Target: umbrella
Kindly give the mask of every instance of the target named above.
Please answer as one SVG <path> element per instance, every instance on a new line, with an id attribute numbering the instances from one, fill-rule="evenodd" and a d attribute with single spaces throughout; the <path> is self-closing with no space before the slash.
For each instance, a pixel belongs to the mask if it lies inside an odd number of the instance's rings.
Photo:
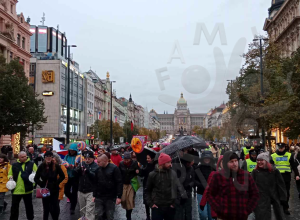
<path id="1" fill-rule="evenodd" d="M 178 152 L 187 148 L 190 147 L 198 148 L 203 149 L 207 148 L 207 146 L 204 140 L 201 139 L 193 136 L 184 136 L 186 137 L 181 137 L 180 140 L 178 140 L 169 145 L 160 151 L 159 153 L 163 153 L 167 154 L 173 158 L 175 158 L 178 156 Z M 155 160 L 158 160 L 159 154 L 157 154 L 155 158 Z"/>
<path id="2" fill-rule="evenodd" d="M 157 153 L 156 151 L 150 148 L 146 147 L 144 147 L 144 150 L 140 153 L 136 153 L 137 159 L 138 162 L 145 166 L 147 165 L 147 155 L 152 155 L 154 157 Z"/>

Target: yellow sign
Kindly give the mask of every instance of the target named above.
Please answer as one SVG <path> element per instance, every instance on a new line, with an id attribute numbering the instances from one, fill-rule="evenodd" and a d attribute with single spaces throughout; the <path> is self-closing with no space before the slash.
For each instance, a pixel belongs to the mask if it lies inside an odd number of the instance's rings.
<path id="1" fill-rule="evenodd" d="M 50 91 L 44 91 L 43 94 L 43 96 L 53 96 L 54 94 L 54 92 Z"/>
<path id="2" fill-rule="evenodd" d="M 45 83 L 50 83 L 50 82 L 54 83 L 55 81 L 55 72 L 51 70 L 46 70 L 42 72 L 42 82 Z"/>

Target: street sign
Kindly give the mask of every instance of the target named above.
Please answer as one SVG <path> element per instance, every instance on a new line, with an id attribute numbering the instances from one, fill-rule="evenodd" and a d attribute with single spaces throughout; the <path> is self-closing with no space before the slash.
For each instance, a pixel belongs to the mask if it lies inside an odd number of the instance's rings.
<path id="1" fill-rule="evenodd" d="M 120 143 L 124 143 L 124 137 L 120 137 Z"/>
<path id="2" fill-rule="evenodd" d="M 217 140 L 219 139 L 215 138 L 215 142 L 219 141 Z"/>
<path id="3" fill-rule="evenodd" d="M 223 137 L 223 142 L 226 142 L 226 137 Z"/>
<path id="4" fill-rule="evenodd" d="M 235 140 L 235 136 L 233 134 L 231 137 L 231 142 L 234 142 Z"/>

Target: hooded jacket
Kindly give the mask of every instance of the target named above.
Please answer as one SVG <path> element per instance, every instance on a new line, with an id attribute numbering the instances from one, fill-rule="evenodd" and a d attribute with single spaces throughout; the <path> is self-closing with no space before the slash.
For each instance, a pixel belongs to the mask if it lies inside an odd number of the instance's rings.
<path id="1" fill-rule="evenodd" d="M 119 170 L 120 169 L 123 181 L 123 184 L 131 184 L 131 179 L 137 176 L 136 170 L 139 170 L 139 167 L 137 161 L 134 161 L 132 160 L 130 165 L 128 166 L 122 161 L 119 166 Z"/>
<path id="2" fill-rule="evenodd" d="M 156 166 L 155 170 L 150 173 L 148 178 L 147 185 L 145 191 L 146 200 L 146 204 L 152 207 L 154 204 L 159 207 L 168 207 L 171 205 L 175 206 L 175 203 L 178 198 L 178 192 L 182 199 L 187 199 L 186 193 L 179 181 L 177 175 L 175 171 L 171 169 L 160 169 Z"/>
<path id="3" fill-rule="evenodd" d="M 208 188 L 207 189 L 207 199 L 209 203 L 213 209 L 217 214 L 218 218 L 225 220 L 238 220 L 247 219 L 247 216 L 253 211 L 257 204 L 259 197 L 258 189 L 253 179 L 249 173 L 241 169 L 240 168 L 237 172 L 233 172 L 228 168 L 227 164 L 230 160 L 230 157 L 235 153 L 229 151 L 224 154 L 223 161 L 223 169 L 217 172 L 213 175 Z"/>
<path id="4" fill-rule="evenodd" d="M 11 165 L 10 166 L 9 162 L 3 162 L 5 163 L 0 163 L 0 193 L 3 192 L 8 192 L 8 189 L 6 188 L 6 184 L 8 181 L 8 173 L 10 169 Z"/>
<path id="5" fill-rule="evenodd" d="M 26 173 L 26 176 L 30 177 L 29 176 L 32 172 L 33 171 L 37 172 L 37 165 L 30 161 L 29 157 L 24 163 L 21 163 L 19 159 L 18 158 L 17 162 L 12 165 L 9 171 L 8 176 L 8 180 L 10 177 L 14 177 L 13 178 L 16 183 L 16 187 L 13 191 L 14 196 L 15 195 L 20 195 L 33 193 L 32 192 L 34 184 L 32 183 L 26 178 L 24 182 L 23 178 L 21 176 L 22 172 Z M 27 169 L 30 164 L 31 163 L 32 163 L 32 170 L 29 170 Z M 20 170 L 21 168 L 22 170 L 22 171 Z M 26 189 L 27 187 L 27 191 Z"/>
<path id="6" fill-rule="evenodd" d="M 68 154 L 65 158 L 66 161 L 71 165 L 75 166 L 77 154 L 73 155 L 70 154 L 70 150 L 73 150 L 77 152 L 78 154 L 78 150 L 77 145 L 76 143 L 72 143 L 70 146 Z M 67 169 L 68 176 L 69 178 L 73 178 L 75 176 L 74 171 L 74 167 L 70 168 L 69 166 Z"/>

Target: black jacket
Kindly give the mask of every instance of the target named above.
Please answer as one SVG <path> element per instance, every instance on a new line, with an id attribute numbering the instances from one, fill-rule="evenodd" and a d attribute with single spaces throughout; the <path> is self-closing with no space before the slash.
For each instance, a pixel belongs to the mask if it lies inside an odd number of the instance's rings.
<path id="1" fill-rule="evenodd" d="M 197 194 L 199 194 L 203 195 L 204 192 L 207 185 L 207 181 L 209 176 L 211 172 L 216 171 L 216 170 L 213 164 L 205 165 L 207 164 L 201 164 L 197 166 L 195 170 L 195 184 L 197 187 Z"/>
<path id="2" fill-rule="evenodd" d="M 146 204 L 151 207 L 155 204 L 159 207 L 168 207 L 172 204 L 174 206 L 176 201 L 179 197 L 186 200 L 187 196 L 186 193 L 179 181 L 179 180 L 175 171 L 171 169 L 167 170 L 156 167 L 155 170 L 150 173 L 148 178 L 147 185 L 145 191 L 146 200 Z"/>
<path id="3" fill-rule="evenodd" d="M 79 186 L 78 191 L 85 193 L 93 192 L 93 183 L 95 179 L 95 173 L 98 167 L 98 165 L 94 162 L 93 162 L 90 164 L 89 165 L 84 162 L 82 164 L 83 169 L 80 166 L 75 169 L 74 171 L 75 176 L 79 177 Z"/>
<path id="4" fill-rule="evenodd" d="M 123 189 L 122 177 L 119 169 L 116 165 L 109 163 L 105 168 L 101 167 L 98 168 L 95 173 L 94 189 L 93 196 L 97 198 L 109 198 L 113 199 L 122 197 Z"/>
<path id="5" fill-rule="evenodd" d="M 56 164 L 55 167 L 55 171 L 53 171 L 52 167 L 52 163 L 49 168 L 48 170 L 46 164 L 42 163 L 38 168 L 34 180 L 41 188 L 44 188 L 45 187 L 49 189 L 51 194 L 58 194 L 59 192 L 59 185 L 65 178 L 64 172 L 62 170 L 60 166 Z M 58 177 L 59 175 L 59 179 Z"/>
<path id="6" fill-rule="evenodd" d="M 42 160 L 41 159 L 35 151 L 33 154 L 28 152 L 27 155 L 29 159 L 30 157 L 30 161 L 34 162 L 37 166 L 38 165 L 38 161 Z"/>
<path id="7" fill-rule="evenodd" d="M 155 168 L 155 164 L 153 163 L 147 163 L 146 167 L 141 169 L 139 175 L 142 177 L 144 177 L 143 184 L 143 188 L 145 188 L 147 183 L 148 177 L 151 171 L 152 172 Z"/>
<path id="8" fill-rule="evenodd" d="M 131 165 L 129 167 L 124 164 L 124 161 L 121 161 L 119 167 L 122 176 L 123 184 L 131 184 L 131 179 L 138 175 L 136 172 L 136 170 L 139 170 L 139 167 L 137 161 L 132 161 Z"/>
<path id="9" fill-rule="evenodd" d="M 194 168 L 192 167 L 186 167 L 185 165 L 186 173 L 186 174 L 184 182 L 183 181 L 183 186 L 186 191 L 188 197 L 191 198 L 192 196 L 192 189 L 194 186 L 195 179 L 195 175 Z"/>

